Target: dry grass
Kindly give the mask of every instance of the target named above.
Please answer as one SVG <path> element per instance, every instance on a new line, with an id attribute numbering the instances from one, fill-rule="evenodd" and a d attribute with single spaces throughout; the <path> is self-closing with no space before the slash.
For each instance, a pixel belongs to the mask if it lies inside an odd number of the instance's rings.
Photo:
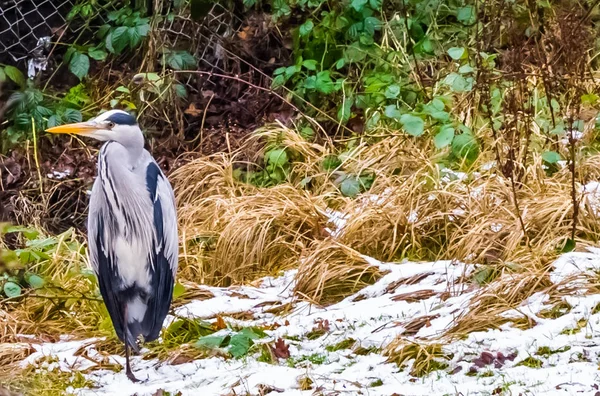
<path id="1" fill-rule="evenodd" d="M 384 355 L 388 356 L 388 361 L 394 362 L 401 368 L 410 363 L 410 375 L 417 377 L 422 377 L 433 371 L 446 368 L 449 364 L 444 361 L 452 358 L 444 353 L 440 343 L 424 343 L 420 344 L 408 341 L 402 338 L 398 338 L 387 346 L 384 350 Z"/>
<path id="2" fill-rule="evenodd" d="M 287 185 L 282 185 L 271 188 L 256 188 L 235 181 L 233 177 L 233 163 L 224 159 L 219 163 L 202 158 L 183 167 L 173 176 L 173 182 L 177 186 L 181 229 L 184 247 L 184 259 L 181 266 L 181 276 L 197 282 L 218 285 L 227 285 L 251 280 L 295 266 L 301 253 L 313 240 L 322 238 L 327 219 L 320 208 L 325 207 L 321 199 Z"/>
<path id="3" fill-rule="evenodd" d="M 372 265 L 358 252 L 332 239 L 327 239 L 323 241 L 316 241 L 305 251 L 300 260 L 294 292 L 300 297 L 318 304 L 328 304 L 337 302 L 365 287 L 376 282 L 383 275 L 378 267 Z"/>

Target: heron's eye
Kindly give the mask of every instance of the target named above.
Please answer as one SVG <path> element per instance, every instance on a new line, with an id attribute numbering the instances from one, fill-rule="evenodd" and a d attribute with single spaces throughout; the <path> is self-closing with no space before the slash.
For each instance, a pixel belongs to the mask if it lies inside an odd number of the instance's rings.
<path id="1" fill-rule="evenodd" d="M 108 129 L 111 129 L 115 127 L 115 123 L 111 121 L 108 121 L 107 125 Z"/>

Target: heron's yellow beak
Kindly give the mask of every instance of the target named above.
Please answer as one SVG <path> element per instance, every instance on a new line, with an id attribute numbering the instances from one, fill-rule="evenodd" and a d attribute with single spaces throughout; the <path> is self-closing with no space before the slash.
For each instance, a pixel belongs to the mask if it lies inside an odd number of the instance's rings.
<path id="1" fill-rule="evenodd" d="M 78 123 L 75 123 L 58 126 L 46 129 L 46 131 L 51 133 L 62 134 L 69 134 L 88 135 L 100 129 L 94 123 L 86 122 L 82 122 Z"/>

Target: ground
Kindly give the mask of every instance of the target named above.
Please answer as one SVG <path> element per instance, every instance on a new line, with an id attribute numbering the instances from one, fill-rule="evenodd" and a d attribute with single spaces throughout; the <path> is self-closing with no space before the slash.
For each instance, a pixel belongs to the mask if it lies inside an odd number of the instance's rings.
<path id="1" fill-rule="evenodd" d="M 519 329 L 509 322 L 497 329 L 475 332 L 451 339 L 443 337 L 444 332 L 469 310 L 473 298 L 483 291 L 465 280 L 473 269 L 471 265 L 453 261 L 382 263 L 367 257 L 370 263 L 388 273 L 377 282 L 334 305 L 320 307 L 294 299 L 292 293 L 295 270 L 285 272 L 281 276 L 264 278 L 253 286 L 222 288 L 197 286 L 213 294 L 212 298 L 191 302 L 175 310 L 178 317 L 198 318 L 213 323 L 224 320 L 228 325 L 212 336 L 235 334 L 232 328 L 263 328 L 265 335 L 254 340 L 256 346 L 238 359 L 215 355 L 179 364 L 134 357 L 133 362 L 134 372 L 142 381 L 136 384 L 129 382 L 124 373 L 95 367 L 95 362 L 102 357 L 94 349 L 94 339 L 71 341 L 66 336 L 61 342 L 32 345 L 37 351 L 22 361 L 23 365 L 36 365 L 42 370 L 83 371 L 87 380 L 82 388 L 69 387 L 68 392 L 79 395 L 156 395 L 159 390 L 187 395 L 260 395 L 269 393 L 284 395 L 342 394 L 371 395 L 482 395 L 521 394 L 550 395 L 597 394 L 600 381 L 597 362 L 600 346 L 593 334 L 600 323 L 600 296 L 576 293 L 563 299 L 571 307 L 569 312 L 546 319 L 538 314 L 548 308 L 545 294 L 535 294 L 517 309 L 506 313 L 507 317 L 526 317 L 538 324 L 526 329 Z M 600 270 L 600 250 L 564 254 L 554 263 L 551 278 L 556 284 Z M 412 346 L 422 353 L 413 353 L 408 349 L 403 363 L 391 362 L 384 355 L 395 347 Z M 260 347 L 263 343 L 275 346 L 273 362 L 266 363 Z M 268 313 L 288 304 L 294 307 L 286 313 Z M 124 357 L 112 354 L 108 359 L 123 365 Z M 177 319 L 171 315 L 167 320 L 167 326 Z"/>

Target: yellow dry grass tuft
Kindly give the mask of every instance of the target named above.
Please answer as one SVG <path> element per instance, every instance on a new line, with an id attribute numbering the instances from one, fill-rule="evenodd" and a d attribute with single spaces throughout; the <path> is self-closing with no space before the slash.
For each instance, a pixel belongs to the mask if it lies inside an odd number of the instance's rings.
<path id="1" fill-rule="evenodd" d="M 270 188 L 258 188 L 235 181 L 233 177 L 233 162 L 221 156 L 221 161 L 202 159 L 190 163 L 179 169 L 172 179 L 178 191 L 177 199 L 180 207 L 180 224 L 184 253 L 180 273 L 182 277 L 197 282 L 216 285 L 227 285 L 251 280 L 295 266 L 301 253 L 313 240 L 322 238 L 327 219 L 322 210 L 324 205 L 321 199 L 287 185 L 281 185 Z"/>
<path id="2" fill-rule="evenodd" d="M 383 274 L 378 267 L 371 264 L 358 252 L 332 239 L 327 239 L 323 241 L 316 241 L 303 253 L 298 270 L 294 292 L 300 297 L 321 305 L 325 305 L 337 302 L 365 287 L 376 282 Z"/>
<path id="3" fill-rule="evenodd" d="M 447 361 L 452 357 L 442 351 L 442 346 L 439 342 L 425 343 L 417 343 L 408 341 L 402 338 L 398 338 L 388 345 L 383 351 L 384 355 L 388 357 L 388 361 L 396 363 L 400 368 L 410 363 L 410 375 L 417 377 L 422 377 L 434 371 L 444 369 L 448 367 Z"/>

